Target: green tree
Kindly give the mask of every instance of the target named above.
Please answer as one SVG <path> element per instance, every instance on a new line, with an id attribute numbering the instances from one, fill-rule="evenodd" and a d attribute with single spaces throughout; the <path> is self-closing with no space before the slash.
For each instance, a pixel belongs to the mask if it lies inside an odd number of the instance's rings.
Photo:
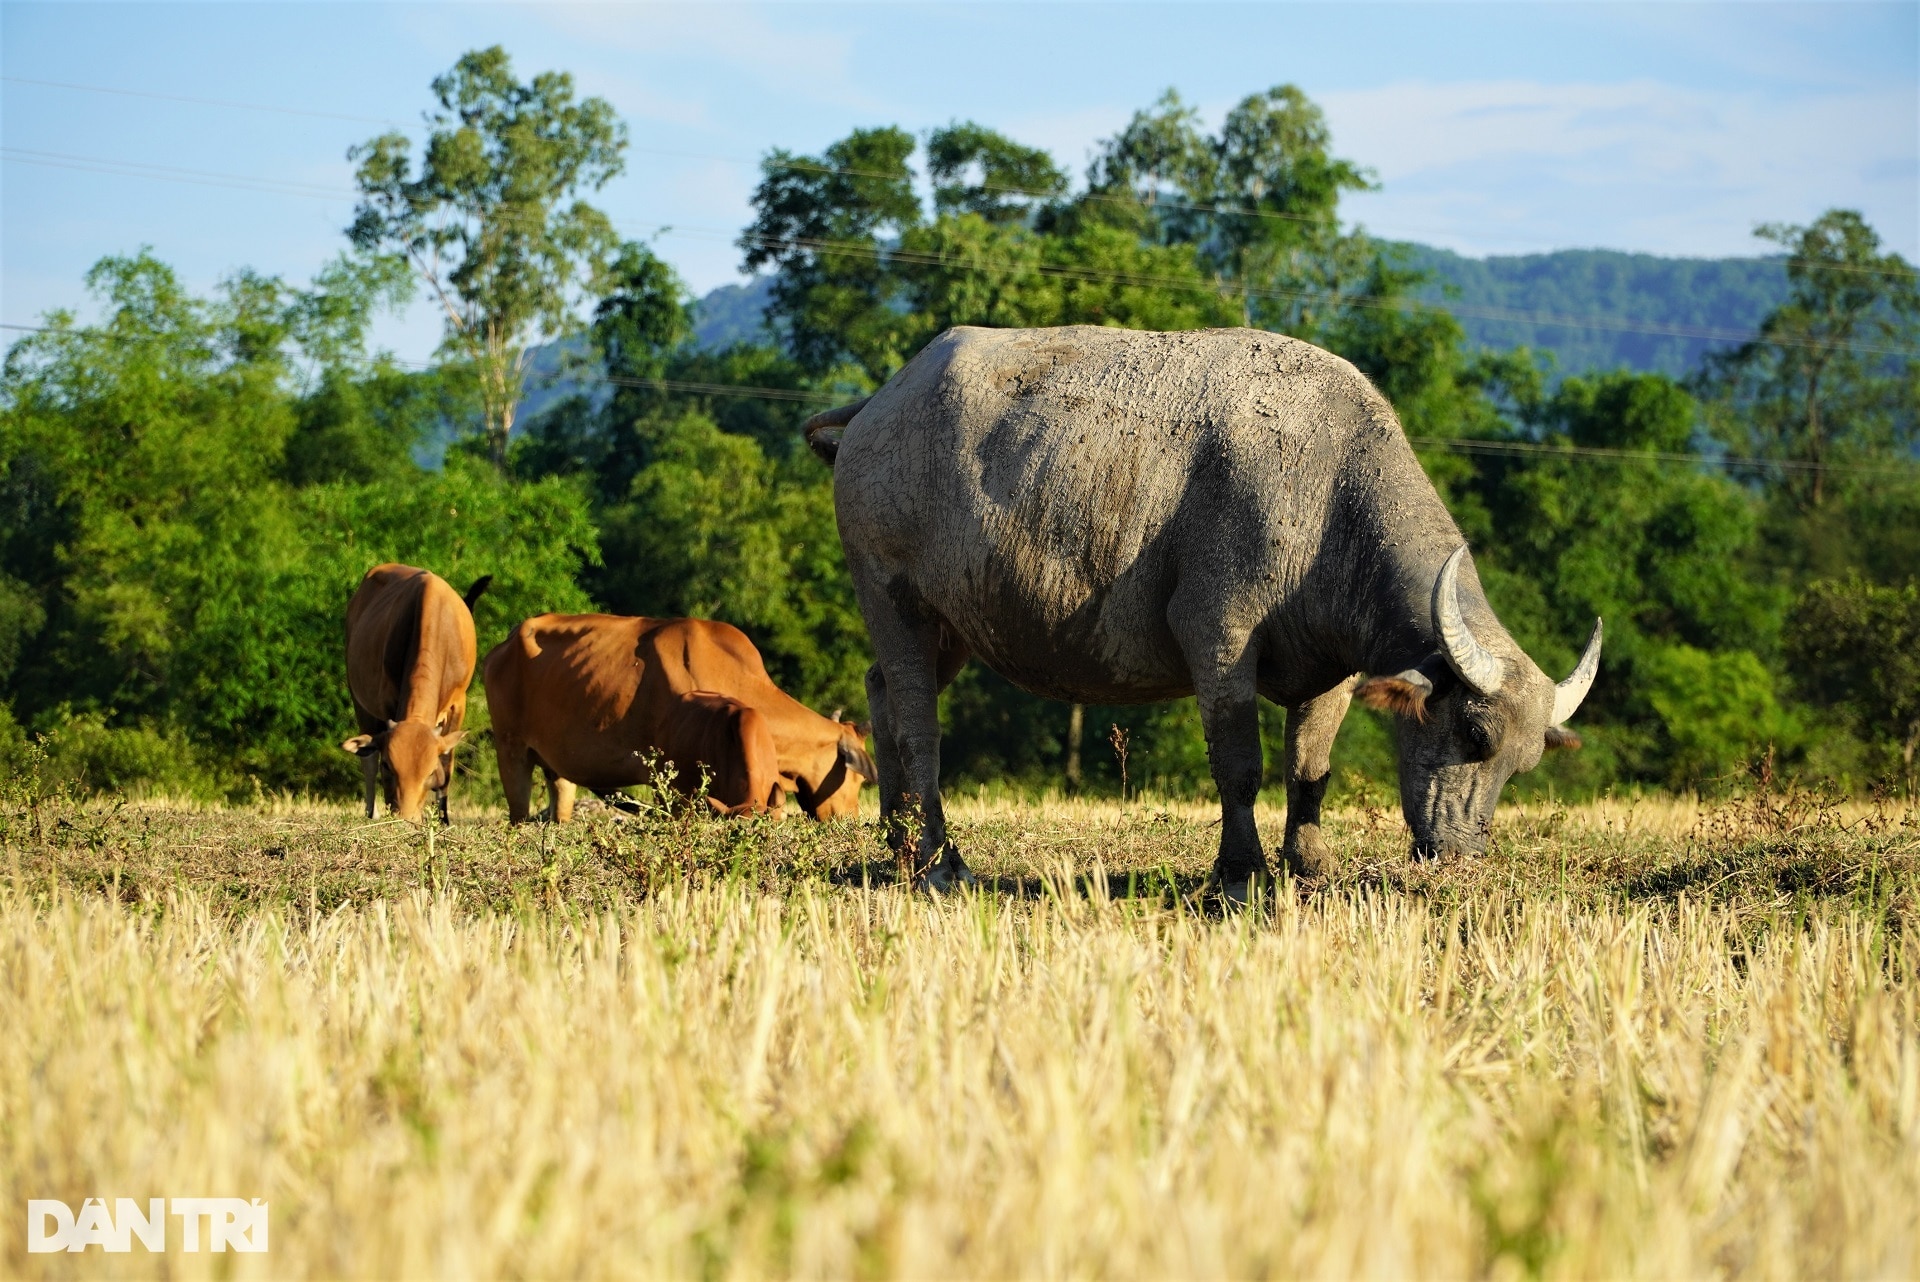
<path id="1" fill-rule="evenodd" d="M 1780 712 L 1768 659 L 1775 655 L 1784 593 L 1754 572 L 1760 510 L 1753 495 L 1722 475 L 1658 457 L 1687 450 L 1701 423 L 1701 408 L 1685 388 L 1664 376 L 1623 372 L 1565 380 L 1552 394 L 1523 399 L 1517 410 L 1530 444 L 1617 452 L 1612 457 L 1571 453 L 1477 460 L 1475 488 L 1483 516 L 1481 573 L 1505 623 L 1525 649 L 1552 673 L 1569 670 L 1595 616 L 1606 619 L 1606 675 L 1582 710 L 1583 723 L 1595 726 L 1583 755 L 1554 765 L 1562 778 L 1622 775 L 1687 785 L 1734 770 L 1757 745 L 1791 740 L 1791 726 Z"/>
<path id="2" fill-rule="evenodd" d="M 1920 586 L 1910 580 L 1903 588 L 1882 587 L 1855 578 L 1811 583 L 1795 602 L 1789 616 L 1786 647 L 1788 666 L 1797 686 L 1817 704 L 1840 712 L 1863 739 L 1898 752 L 1908 792 L 1914 789 L 1916 754 L 1920 749 Z"/>
<path id="3" fill-rule="evenodd" d="M 933 131 L 927 142 L 927 170 L 934 187 L 934 207 L 937 215 L 975 214 L 992 223 L 1029 222 L 1045 204 L 1064 198 L 1069 184 L 1065 173 L 1045 150 L 1026 146 L 969 121 Z"/>
<path id="4" fill-rule="evenodd" d="M 606 215 L 577 196 L 599 188 L 622 170 L 627 131 L 603 98 L 576 99 L 571 75 L 548 71 L 523 84 L 514 77 L 508 55 L 499 46 L 463 55 L 451 70 L 431 83 L 439 108 L 427 116 L 430 131 L 415 171 L 412 144 L 405 134 L 390 132 L 352 150 L 361 198 L 349 235 L 362 252 L 402 257 L 427 286 L 445 317 L 443 354 L 465 365 L 476 380 L 487 449 L 501 466 L 525 386 L 527 345 L 577 332 L 580 299 L 602 292 L 619 241 Z"/>
<path id="5" fill-rule="evenodd" d="M 585 606 L 576 575 L 598 552 L 583 495 L 567 481 L 522 486 L 456 456 L 442 472 L 423 472 L 407 454 L 427 413 L 414 380 L 358 350 L 372 295 L 345 290 L 326 272 L 312 290 L 243 272 L 211 298 L 192 297 L 165 265 L 147 255 L 102 260 L 88 276 L 108 315 L 98 328 L 80 328 L 63 314 L 9 352 L 0 390 L 0 685 L 8 715 L 50 739 L 55 768 L 96 787 L 144 784 L 207 794 L 245 787 L 248 774 L 268 786 L 354 789 L 358 771 L 336 748 L 351 719 L 341 671 L 341 619 L 349 592 L 369 565 L 390 558 L 424 565 L 460 582 L 492 572 L 497 586 L 479 605 L 483 633 L 503 634 L 509 613 Z M 328 317 L 325 343 L 313 340 L 315 315 Z"/>
<path id="6" fill-rule="evenodd" d="M 1373 267 L 1378 252 L 1367 236 L 1341 230 L 1337 208 L 1343 192 L 1373 189 L 1371 177 L 1357 165 L 1331 155 L 1331 133 L 1319 108 L 1297 86 L 1281 85 L 1243 99 L 1228 113 L 1217 136 L 1202 134 L 1197 113 L 1169 89 L 1152 110 L 1140 112 L 1103 150 L 1090 175 L 1095 192 L 1106 197 L 1129 192 L 1151 209 L 1164 239 L 1198 245 L 1208 266 L 1240 295 L 1243 323 L 1312 338 L 1355 296 L 1388 280 Z"/>
<path id="7" fill-rule="evenodd" d="M 1765 224 L 1755 234 L 1786 249 L 1791 298 L 1767 316 L 1757 338 L 1709 362 L 1701 385 L 1716 400 L 1715 429 L 1736 451 L 1779 461 L 1782 471 L 1778 484 L 1799 509 L 1819 508 L 1830 493 L 1829 472 L 1832 465 L 1908 452 L 1916 441 L 1914 350 L 1920 339 L 1920 285 L 1913 268 L 1897 254 L 1881 251 L 1878 234 L 1855 211 L 1830 210 L 1808 226 Z"/>
<path id="8" fill-rule="evenodd" d="M 768 309 L 789 351 L 808 374 L 821 378 L 850 363 L 874 386 L 883 381 L 911 355 L 898 303 L 902 283 L 888 261 L 888 243 L 920 223 L 922 213 L 908 162 L 916 147 L 912 136 L 896 127 L 857 130 L 814 159 L 776 149 L 762 162 L 763 176 L 753 196 L 756 217 L 738 240 L 748 272 L 770 267 L 780 272 Z"/>

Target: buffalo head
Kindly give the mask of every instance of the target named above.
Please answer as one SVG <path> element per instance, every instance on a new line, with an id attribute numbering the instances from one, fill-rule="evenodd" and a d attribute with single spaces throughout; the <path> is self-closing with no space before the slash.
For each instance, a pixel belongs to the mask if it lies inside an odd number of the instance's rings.
<path id="1" fill-rule="evenodd" d="M 1503 634 L 1492 648 L 1476 636 L 1466 622 L 1459 595 L 1458 573 L 1467 549 L 1463 546 L 1451 555 L 1439 573 L 1432 592 L 1433 627 L 1439 641 L 1439 652 L 1413 669 L 1360 682 L 1354 693 L 1369 705 L 1398 713 L 1399 777 L 1403 814 L 1412 832 L 1414 857 L 1483 852 L 1495 802 L 1509 777 L 1537 766 L 1545 748 L 1579 747 L 1579 739 L 1563 726 L 1584 700 L 1597 672 L 1603 634 L 1599 619 L 1574 673 L 1556 684 Z"/>

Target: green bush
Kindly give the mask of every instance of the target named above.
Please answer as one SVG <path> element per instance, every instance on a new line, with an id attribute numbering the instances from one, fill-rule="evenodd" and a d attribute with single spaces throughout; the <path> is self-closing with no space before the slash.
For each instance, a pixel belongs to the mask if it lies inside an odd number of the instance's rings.
<path id="1" fill-rule="evenodd" d="M 1643 654 L 1638 667 L 1639 691 L 1657 718 L 1666 769 L 1664 782 L 1675 787 L 1705 788 L 1728 779 L 1770 748 L 1785 754 L 1799 748 L 1804 731 L 1798 719 L 1778 704 L 1773 676 L 1750 651 L 1707 652 L 1685 644 L 1654 648 Z"/>

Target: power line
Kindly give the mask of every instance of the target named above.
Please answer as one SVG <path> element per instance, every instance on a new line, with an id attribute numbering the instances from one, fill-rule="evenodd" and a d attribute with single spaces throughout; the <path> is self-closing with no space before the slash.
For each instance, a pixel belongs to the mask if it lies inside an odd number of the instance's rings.
<path id="1" fill-rule="evenodd" d="M 1819 463 L 1748 456 L 1699 454 L 1507 440 L 1405 436 L 1414 448 L 1483 456 L 1563 459 L 1586 462 L 1645 462 L 1742 470 L 1897 475 L 1915 472 L 1914 465 Z M 606 385 L 672 393 L 768 400 L 789 403 L 834 404 L 846 402 L 852 394 L 825 390 L 619 376 L 607 374 L 575 373 L 547 377 L 548 386 Z M 147 336 L 108 333 L 97 329 L 79 329 L 0 323 L 0 329 L 135 341 Z M 391 363 L 418 370 L 435 369 L 431 363 L 395 360 Z"/>
<path id="2" fill-rule="evenodd" d="M 407 131 L 418 131 L 425 126 L 384 118 L 282 106 L 15 76 L 0 76 L 0 81 L 87 92 L 362 123 L 380 124 Z M 1142 198 L 1136 192 L 1122 196 L 1090 190 L 1070 199 L 1167 208 L 1224 216 L 1325 224 L 1323 217 L 1239 206 L 1180 201 L 1155 191 Z M 910 176 L 826 165 L 805 157 L 788 157 L 776 162 L 769 156 L 756 161 L 740 157 L 629 145 L 629 150 L 650 154 L 767 169 L 771 165 L 803 172 L 891 181 Z M 1847 264 L 1814 264 L 1814 270 L 1877 275 L 1912 281 L 1916 274 L 1914 267 L 1884 268 Z M 1061 198 L 1065 193 L 982 182 L 980 190 L 1047 200 Z M 1437 234 L 1433 229 L 1410 228 L 1405 233 L 1420 235 Z"/>
<path id="3" fill-rule="evenodd" d="M 226 174 L 138 162 L 110 160 L 0 145 L 0 154 L 16 162 L 116 176 L 126 176 L 258 192 L 321 199 L 358 198 L 357 191 L 286 180 Z"/>
<path id="4" fill-rule="evenodd" d="M 1236 286 L 1142 273 L 1128 273 L 1051 264 L 984 261 L 962 255 L 925 253 L 869 243 L 797 237 L 780 238 L 671 224 L 642 223 L 660 234 L 717 236 L 774 247 L 793 247 L 822 253 L 975 271 L 999 268 L 1071 280 L 1187 290 L 1206 285 L 1224 296 L 1242 296 L 1397 311 L 1424 305 L 1458 316 L 1560 328 L 1597 330 L 1730 343 L 1760 342 L 1777 346 L 1844 350 L 1909 358 L 1919 355 L 1914 349 L 1857 341 L 1840 344 L 1764 335 L 1759 332 L 1643 321 L 1624 318 L 1545 313 L 1463 304 L 1443 306 L 1404 299 L 1384 299 L 1245 285 Z M 361 199 L 363 192 L 319 185 L 80 156 L 22 148 L 0 147 L 0 154 L 26 164 L 318 199 Z"/>
<path id="5" fill-rule="evenodd" d="M 184 103 L 360 123 L 382 124 L 403 129 L 416 127 L 385 118 L 311 109 L 269 105 L 161 92 L 76 83 L 10 75 L 0 76 L 0 81 L 59 89 Z"/>

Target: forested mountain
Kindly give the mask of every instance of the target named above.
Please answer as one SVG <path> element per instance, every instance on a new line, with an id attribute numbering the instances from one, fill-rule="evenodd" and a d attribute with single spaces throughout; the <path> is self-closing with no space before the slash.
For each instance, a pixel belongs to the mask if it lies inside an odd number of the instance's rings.
<path id="1" fill-rule="evenodd" d="M 1673 258 L 1608 250 L 1566 250 L 1541 254 L 1471 258 L 1442 249 L 1409 243 L 1401 245 L 1408 264 L 1431 278 L 1411 293 L 1451 310 L 1474 346 L 1497 350 L 1523 346 L 1554 353 L 1556 374 L 1565 375 L 1620 368 L 1682 377 L 1698 368 L 1707 351 L 1726 349 L 1753 332 L 1789 294 L 1784 258 Z M 1595 318 L 1602 323 L 1581 326 L 1566 321 Z"/>
<path id="2" fill-rule="evenodd" d="M 1735 345 L 1727 336 L 1751 334 L 1788 293 L 1784 259 L 1777 258 L 1677 258 L 1610 250 L 1566 250 L 1540 254 L 1475 258 L 1408 241 L 1396 245 L 1406 265 L 1430 278 L 1409 293 L 1450 310 L 1460 322 L 1471 347 L 1500 350 L 1523 346 L 1553 354 L 1556 377 L 1620 368 L 1682 377 L 1698 368 L 1705 353 Z M 763 323 L 774 280 L 769 276 L 709 291 L 695 306 L 695 334 L 701 345 L 711 350 L 764 340 Z M 1567 321 L 1596 318 L 1602 323 L 1581 326 Z"/>

